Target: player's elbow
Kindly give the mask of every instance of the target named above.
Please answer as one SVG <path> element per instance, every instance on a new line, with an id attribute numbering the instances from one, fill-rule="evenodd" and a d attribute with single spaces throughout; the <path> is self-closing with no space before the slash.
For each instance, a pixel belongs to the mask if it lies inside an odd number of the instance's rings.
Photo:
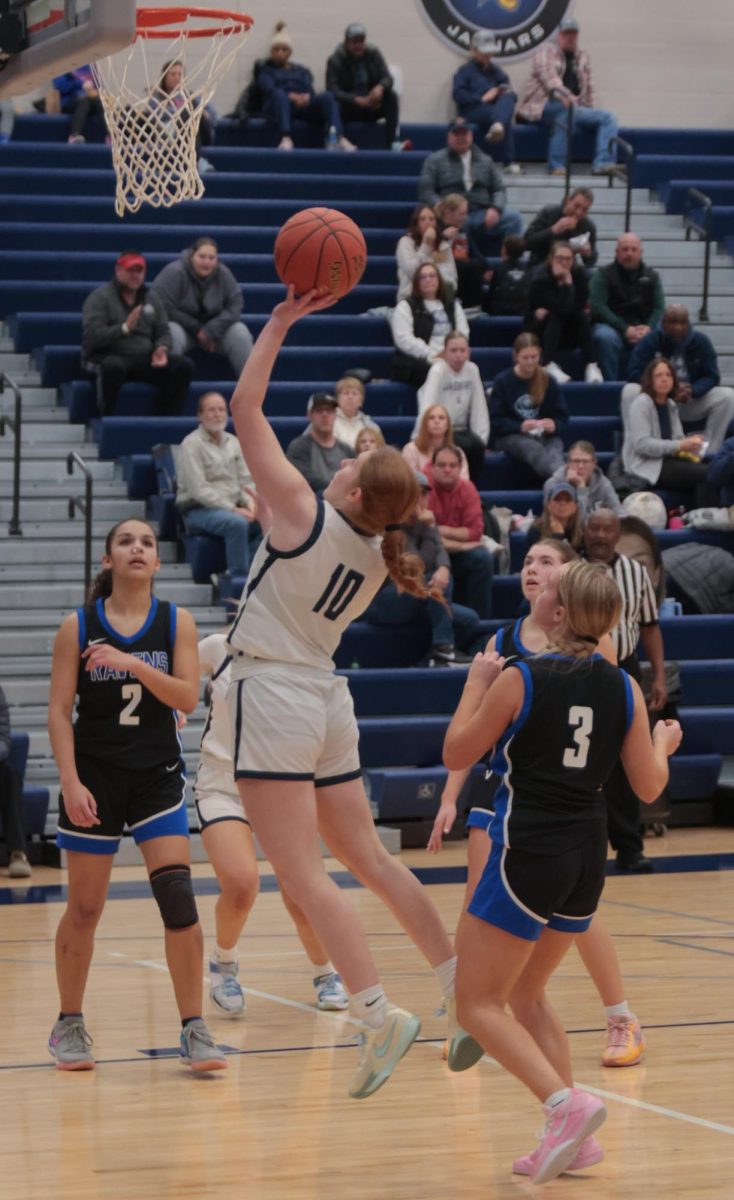
<path id="1" fill-rule="evenodd" d="M 657 769 L 647 773 L 643 779 L 633 784 L 633 789 L 644 804 L 651 805 L 658 799 L 668 782 L 669 774 L 667 770 Z"/>
<path id="2" fill-rule="evenodd" d="M 443 751 L 443 762 L 448 771 L 457 771 L 462 770 L 471 765 L 466 753 L 459 742 L 449 734 L 445 739 Z"/>
<path id="3" fill-rule="evenodd" d="M 187 715 L 191 715 L 197 707 L 199 700 L 199 688 L 198 684 L 186 685 L 182 692 L 182 696 L 175 707 Z"/>

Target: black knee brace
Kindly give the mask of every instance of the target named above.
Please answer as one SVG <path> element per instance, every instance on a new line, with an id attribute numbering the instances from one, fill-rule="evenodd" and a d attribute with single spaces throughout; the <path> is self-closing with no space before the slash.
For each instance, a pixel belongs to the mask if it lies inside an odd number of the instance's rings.
<path id="1" fill-rule="evenodd" d="M 154 870 L 150 876 L 150 883 L 166 929 L 179 930 L 189 928 L 198 922 L 198 914 L 192 884 L 190 867 L 180 864 L 172 864 Z"/>

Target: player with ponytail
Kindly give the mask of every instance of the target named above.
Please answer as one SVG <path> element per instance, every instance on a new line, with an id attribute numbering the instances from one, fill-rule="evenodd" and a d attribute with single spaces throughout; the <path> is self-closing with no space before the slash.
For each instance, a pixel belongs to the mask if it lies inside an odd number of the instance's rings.
<path id="1" fill-rule="evenodd" d="M 319 498 L 284 454 L 262 409 L 271 375 L 287 331 L 299 319 L 328 307 L 333 298 L 312 292 L 296 299 L 291 288 L 260 334 L 232 397 L 231 410 L 237 435 L 250 464 L 258 494 L 273 512 L 270 527 L 254 558 L 228 643 L 233 656 L 229 699 L 234 737 L 235 774 L 246 814 L 280 880 L 311 923 L 349 992 L 351 1014 L 363 1022 L 362 1055 L 349 1090 L 354 1098 L 366 1097 L 382 1085 L 420 1032 L 418 1018 L 388 1003 L 369 950 L 364 930 L 350 902 L 324 869 L 319 843 L 320 833 L 333 855 L 387 905 L 435 970 L 443 995 L 452 1001 L 455 964 L 452 944 L 425 889 L 404 865 L 387 853 L 378 838 L 362 782 L 358 751 L 358 730 L 346 679 L 334 674 L 333 657 L 346 626 L 364 611 L 388 575 L 414 595 L 428 595 L 396 526 L 405 521 L 419 499 L 414 473 L 396 450 L 384 447 L 345 460 Z"/>

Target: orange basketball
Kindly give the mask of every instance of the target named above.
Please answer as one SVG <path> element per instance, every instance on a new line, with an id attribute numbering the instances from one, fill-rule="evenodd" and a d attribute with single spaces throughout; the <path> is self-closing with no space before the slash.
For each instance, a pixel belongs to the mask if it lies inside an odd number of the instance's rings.
<path id="1" fill-rule="evenodd" d="M 279 277 L 287 285 L 293 285 L 297 296 L 314 289 L 329 291 L 336 298 L 343 297 L 358 283 L 364 273 L 367 257 L 365 240 L 359 227 L 346 215 L 334 209 L 316 207 L 300 211 L 290 218 L 279 231 L 274 245 L 274 263 Z"/>

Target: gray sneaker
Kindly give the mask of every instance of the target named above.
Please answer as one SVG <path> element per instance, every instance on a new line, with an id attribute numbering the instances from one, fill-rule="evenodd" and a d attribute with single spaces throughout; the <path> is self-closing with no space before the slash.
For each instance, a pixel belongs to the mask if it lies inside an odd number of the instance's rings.
<path id="1" fill-rule="evenodd" d="M 180 1061 L 196 1072 L 212 1071 L 226 1069 L 227 1065 L 224 1055 L 214 1041 L 209 1032 L 203 1019 L 199 1018 L 192 1021 L 181 1031 L 180 1042 Z"/>
<path id="2" fill-rule="evenodd" d="M 81 1017 L 69 1017 L 57 1020 L 52 1030 L 48 1043 L 49 1051 L 56 1061 L 57 1068 L 70 1071 L 77 1070 L 89 1070 L 95 1068 L 95 1062 L 90 1051 L 92 1040 Z"/>
<path id="3" fill-rule="evenodd" d="M 223 963 L 211 958 L 209 963 L 210 985 L 210 998 L 213 1004 L 220 1014 L 232 1018 L 240 1017 L 244 1012 L 246 1005 L 244 992 L 237 979 L 238 967 L 237 962 Z"/>

